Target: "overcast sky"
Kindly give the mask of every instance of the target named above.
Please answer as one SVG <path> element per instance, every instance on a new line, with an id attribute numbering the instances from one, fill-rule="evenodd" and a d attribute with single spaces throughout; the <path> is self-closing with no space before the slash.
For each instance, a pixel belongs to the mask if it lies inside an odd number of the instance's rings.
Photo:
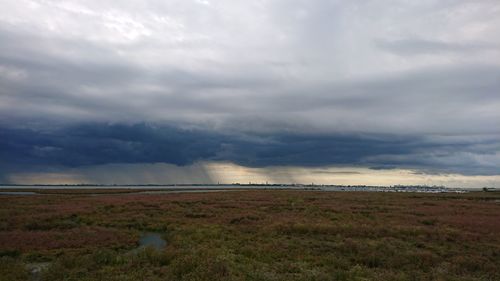
<path id="1" fill-rule="evenodd" d="M 301 0 L 212 1 L 208 0 L 93 1 L 1 0 L 0 6 L 0 182 L 21 182 L 29 177 L 44 182 L 40 175 L 59 175 L 62 182 L 68 172 L 86 175 L 85 181 L 106 181 L 95 172 L 128 165 L 139 175 L 148 167 L 159 173 L 170 173 L 167 167 L 183 168 L 209 166 L 213 174 L 221 165 L 271 171 L 277 167 L 284 169 L 310 169 L 309 177 L 319 167 L 360 169 L 365 173 L 380 173 L 381 169 L 411 171 L 418 175 L 454 175 L 462 178 L 485 177 L 488 184 L 499 185 L 500 165 L 500 2 L 496 0 L 349 1 Z M 323 180 L 334 182 L 340 178 L 331 175 Z"/>

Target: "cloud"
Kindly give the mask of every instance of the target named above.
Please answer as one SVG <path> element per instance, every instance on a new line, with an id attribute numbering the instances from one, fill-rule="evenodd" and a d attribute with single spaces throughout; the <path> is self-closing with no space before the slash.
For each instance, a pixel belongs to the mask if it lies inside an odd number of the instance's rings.
<path id="1" fill-rule="evenodd" d="M 328 1 L 324 0 L 262 1 L 121 1 L 119 5 L 112 1 L 67 1 L 5 0 L 0 5 L 0 121 L 3 170 L 48 166 L 66 167 L 118 163 L 138 164 L 161 162 L 187 166 L 200 160 L 229 161 L 252 167 L 279 165 L 358 165 L 381 168 L 415 167 L 428 172 L 447 171 L 468 174 L 497 174 L 500 127 L 500 75 L 500 4 L 496 1 Z"/>
<path id="2" fill-rule="evenodd" d="M 470 55 L 477 52 L 483 52 L 487 51 L 500 52 L 500 46 L 475 42 L 457 43 L 450 43 L 442 41 L 436 41 L 421 39 L 398 39 L 400 40 L 388 41 L 377 41 L 376 44 L 381 48 L 388 51 L 402 56 L 411 55 L 442 55 L 445 53 L 454 53 L 460 55 Z"/>
<path id="3" fill-rule="evenodd" d="M 200 162 L 187 166 L 179 166 L 161 163 L 151 164 L 113 164 L 74 168 L 68 168 L 50 172 L 20 172 L 9 175 L 9 180 L 14 183 L 23 184 L 79 184 L 83 183 L 96 184 L 179 184 L 256 183 L 283 183 L 365 185 L 382 185 L 386 186 L 402 184 L 411 185 L 436 185 L 461 188 L 500 187 L 500 176 L 496 175 L 484 176 L 467 176 L 456 174 L 428 174 L 402 169 L 378 170 L 356 167 L 309 167 L 279 166 L 259 168 L 255 167 L 247 167 L 225 162 Z"/>
<path id="4" fill-rule="evenodd" d="M 500 160 L 498 136 L 486 136 L 473 140 L 467 139 L 458 141 L 450 137 L 431 138 L 378 134 L 308 134 L 286 133 L 270 135 L 252 134 L 225 134 L 221 132 L 143 124 L 132 125 L 95 123 L 62 128 L 55 130 L 44 130 L 1 128 L 0 133 L 2 139 L 0 143 L 2 158 L 1 164 L 5 166 L 39 169 L 44 166 L 53 167 L 75 167 L 110 164 L 137 163 L 166 163 L 183 166 L 202 161 L 219 161 L 235 163 L 249 167 L 294 166 L 307 166 L 316 167 L 338 165 L 385 168 L 399 167 L 469 174 L 498 174 L 498 167 Z"/>

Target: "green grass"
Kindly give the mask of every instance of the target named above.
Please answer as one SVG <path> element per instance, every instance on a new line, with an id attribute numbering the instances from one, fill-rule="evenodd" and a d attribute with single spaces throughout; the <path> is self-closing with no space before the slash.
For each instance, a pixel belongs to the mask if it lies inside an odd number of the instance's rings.
<path id="1" fill-rule="evenodd" d="M 0 198 L 0 280 L 29 280 L 33 277 L 29 269 L 30 264 L 50 262 L 39 275 L 40 280 L 455 280 L 500 280 L 500 193 L 442 194 L 342 193 L 303 191 L 243 191 L 241 192 L 149 195 L 113 195 L 91 196 L 81 195 L 5 196 Z M 161 250 L 147 248 L 136 252 L 137 242 L 142 232 L 158 231 L 167 242 L 166 248 Z"/>

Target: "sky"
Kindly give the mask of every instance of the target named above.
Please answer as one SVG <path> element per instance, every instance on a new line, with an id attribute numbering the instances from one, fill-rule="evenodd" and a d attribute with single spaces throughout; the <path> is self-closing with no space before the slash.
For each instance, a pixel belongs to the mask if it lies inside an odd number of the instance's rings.
<path id="1" fill-rule="evenodd" d="M 224 183 L 243 182 L 350 184 L 421 184 L 460 187 L 500 187 L 500 2 L 496 0 L 356 0 L 350 1 L 306 0 L 267 0 L 245 1 L 223 0 L 60 1 L 46 0 L 1 0 L 0 5 L 0 183 Z"/>

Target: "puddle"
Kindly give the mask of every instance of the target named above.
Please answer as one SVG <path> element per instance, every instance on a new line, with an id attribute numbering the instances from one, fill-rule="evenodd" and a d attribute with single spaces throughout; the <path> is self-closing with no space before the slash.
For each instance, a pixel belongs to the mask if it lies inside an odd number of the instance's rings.
<path id="1" fill-rule="evenodd" d="M 38 195 L 37 193 L 33 192 L 28 192 L 14 191 L 10 192 L 12 191 L 0 191 L 0 195 Z"/>
<path id="2" fill-rule="evenodd" d="M 138 250 L 148 247 L 151 247 L 157 250 L 161 250 L 166 247 L 166 242 L 159 233 L 144 233 L 139 240 L 139 245 Z"/>

